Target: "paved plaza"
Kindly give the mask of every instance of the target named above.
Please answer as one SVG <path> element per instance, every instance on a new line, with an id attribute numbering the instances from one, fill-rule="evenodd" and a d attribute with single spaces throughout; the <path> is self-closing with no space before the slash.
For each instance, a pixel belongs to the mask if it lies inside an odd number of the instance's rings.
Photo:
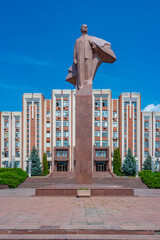
<path id="1" fill-rule="evenodd" d="M 68 231 L 68 233 L 80 231 L 92 231 L 91 233 L 95 231 L 110 230 L 117 231 L 121 230 L 130 231 L 154 231 L 158 234 L 160 230 L 160 190 L 142 189 L 135 189 L 135 197 L 96 197 L 86 198 L 64 197 L 35 197 L 35 189 L 31 189 L 8 189 L 0 191 L 0 239 L 5 239 L 4 234 L 9 230 L 29 230 L 47 232 L 57 233 L 61 234 L 62 231 Z M 144 239 L 159 239 L 160 239 L 160 235 L 150 237 Z M 79 239 L 75 237 L 76 238 L 58 238 L 61 239 Z M 103 239 L 101 234 L 101 238 L 87 238 L 90 239 Z M 127 238 L 130 239 L 142 239 L 144 238 Z M 104 235 L 106 239 L 111 239 Z M 48 234 L 48 239 L 51 239 Z M 35 235 L 31 238 L 34 239 Z"/>

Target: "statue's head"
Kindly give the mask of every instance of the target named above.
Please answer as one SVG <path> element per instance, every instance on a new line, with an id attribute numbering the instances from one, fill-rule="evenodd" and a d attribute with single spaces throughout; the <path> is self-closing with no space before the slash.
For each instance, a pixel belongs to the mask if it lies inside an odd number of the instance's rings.
<path id="1" fill-rule="evenodd" d="M 86 24 L 83 24 L 81 27 L 81 33 L 83 34 L 87 34 L 88 30 L 88 28 Z"/>

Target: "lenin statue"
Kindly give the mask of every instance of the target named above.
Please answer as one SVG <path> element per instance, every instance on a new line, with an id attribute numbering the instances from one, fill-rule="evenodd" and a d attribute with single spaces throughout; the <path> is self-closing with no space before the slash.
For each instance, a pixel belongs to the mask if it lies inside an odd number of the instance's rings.
<path id="1" fill-rule="evenodd" d="M 102 39 L 87 35 L 88 30 L 87 25 L 83 24 L 81 28 L 81 33 L 82 33 L 81 37 L 77 39 L 75 45 L 74 49 L 73 64 L 68 70 L 68 74 L 66 80 L 67 81 L 77 86 L 77 90 L 81 89 L 85 85 L 92 84 L 93 79 L 98 68 L 102 62 L 111 63 L 113 63 L 116 59 L 114 52 L 111 49 L 111 44 L 108 42 Z"/>

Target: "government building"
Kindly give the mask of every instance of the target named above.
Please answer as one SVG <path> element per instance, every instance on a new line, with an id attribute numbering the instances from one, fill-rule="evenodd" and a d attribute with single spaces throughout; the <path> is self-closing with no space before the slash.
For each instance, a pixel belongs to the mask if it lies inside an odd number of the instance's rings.
<path id="1" fill-rule="evenodd" d="M 76 126 L 75 112 L 76 90 L 66 90 L 52 90 L 52 99 L 45 99 L 41 93 L 24 93 L 23 98 L 23 107 L 22 112 L 0 112 L 0 167 L 8 167 L 13 160 L 19 168 L 26 170 L 27 161 L 30 155 L 31 149 L 35 146 L 39 154 L 42 163 L 44 151 L 47 155 L 47 159 L 49 163 L 50 171 L 74 171 L 76 163 L 75 145 L 75 124 Z M 141 97 L 140 93 L 122 93 L 118 99 L 112 99 L 112 91 L 108 89 L 97 90 L 99 89 L 93 89 L 92 96 L 92 156 L 92 171 L 112 171 L 113 151 L 118 147 L 120 148 L 122 165 L 128 149 L 130 148 L 138 164 L 139 171 L 142 169 L 142 165 L 146 157 L 150 155 L 154 161 L 159 161 L 160 155 L 160 112 L 147 112 L 141 111 Z"/>

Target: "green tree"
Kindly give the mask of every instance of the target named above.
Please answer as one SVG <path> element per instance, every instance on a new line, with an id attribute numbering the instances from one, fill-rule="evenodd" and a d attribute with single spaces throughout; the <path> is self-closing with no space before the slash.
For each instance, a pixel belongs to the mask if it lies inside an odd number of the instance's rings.
<path id="1" fill-rule="evenodd" d="M 128 150 L 128 154 L 127 152 L 126 157 L 123 164 L 122 170 L 125 174 L 126 175 L 131 176 L 135 175 L 136 171 L 136 162 L 134 156 L 132 156 L 132 153 L 130 147 Z"/>
<path id="2" fill-rule="evenodd" d="M 151 156 L 148 156 L 145 160 L 143 166 L 143 170 L 151 170 L 151 160 L 152 162 Z"/>
<path id="3" fill-rule="evenodd" d="M 45 176 L 49 174 L 49 170 L 47 158 L 47 154 L 45 152 L 43 155 L 43 175 Z"/>
<path id="4" fill-rule="evenodd" d="M 113 161 L 113 172 L 117 175 L 121 175 L 122 174 L 121 171 L 121 164 L 120 149 L 118 148 L 114 150 Z"/>
<path id="5" fill-rule="evenodd" d="M 42 174 L 42 168 L 39 156 L 37 151 L 35 147 L 34 145 L 31 151 L 31 153 L 29 159 L 30 161 L 31 159 L 31 176 L 37 176 Z M 28 160 L 26 170 L 28 174 L 28 162 L 29 162 Z"/>

